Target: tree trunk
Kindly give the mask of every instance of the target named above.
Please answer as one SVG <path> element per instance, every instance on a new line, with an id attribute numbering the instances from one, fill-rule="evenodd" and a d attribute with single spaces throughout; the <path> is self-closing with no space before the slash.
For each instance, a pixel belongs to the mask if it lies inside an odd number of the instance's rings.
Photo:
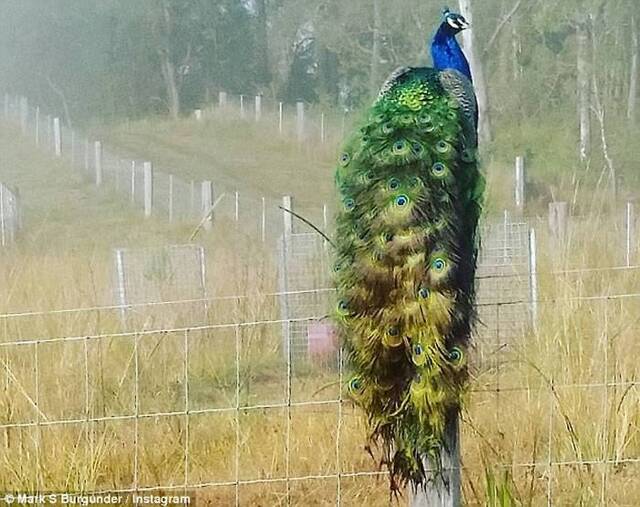
<path id="1" fill-rule="evenodd" d="M 482 63 L 477 54 L 476 47 L 474 43 L 474 34 L 473 29 L 462 31 L 463 42 L 465 53 L 470 65 L 474 83 L 475 90 L 478 102 L 479 120 L 478 131 L 480 143 L 486 143 L 491 141 L 491 129 L 488 104 L 488 97 L 486 83 L 484 75 Z M 473 25 L 472 4 L 471 0 L 459 0 L 460 13 L 464 16 L 469 23 Z"/>
<path id="2" fill-rule="evenodd" d="M 629 92 L 627 110 L 627 117 L 633 125 L 635 122 L 635 113 L 637 101 L 638 73 L 638 56 L 639 46 L 637 28 L 635 18 L 632 18 L 631 27 L 632 46 L 631 48 L 632 52 L 630 70 Z"/>
<path id="3" fill-rule="evenodd" d="M 174 119 L 178 118 L 180 110 L 180 97 L 175 65 L 172 59 L 171 47 L 169 42 L 173 29 L 174 20 L 167 0 L 163 0 L 161 8 L 160 23 L 161 26 L 157 32 L 156 37 L 158 45 L 158 54 L 160 59 L 161 71 L 165 85 L 167 96 L 167 103 L 170 115 Z"/>
<path id="4" fill-rule="evenodd" d="M 586 161 L 590 152 L 590 133 L 591 129 L 590 120 L 590 67 L 588 57 L 588 43 L 589 41 L 587 28 L 585 22 L 580 22 L 577 27 L 577 98 L 580 140 L 579 141 L 579 155 L 582 162 Z"/>
<path id="5" fill-rule="evenodd" d="M 176 77 L 175 66 L 169 56 L 167 51 L 160 51 L 161 65 L 162 74 L 164 79 L 166 89 L 168 105 L 170 116 L 174 119 L 178 118 L 180 111 L 180 97 Z"/>
<path id="6" fill-rule="evenodd" d="M 256 46 L 257 56 L 257 81 L 260 86 L 267 87 L 271 81 L 271 75 L 269 61 L 269 44 L 267 30 L 267 13 L 266 0 L 255 0 L 257 17 L 256 34 L 257 48 Z"/>
<path id="7" fill-rule="evenodd" d="M 372 96 L 376 95 L 381 85 L 379 75 L 380 53 L 380 27 L 381 23 L 380 14 L 380 0 L 373 0 L 373 21 L 374 25 L 373 27 L 372 48 L 370 68 L 370 92 Z"/>

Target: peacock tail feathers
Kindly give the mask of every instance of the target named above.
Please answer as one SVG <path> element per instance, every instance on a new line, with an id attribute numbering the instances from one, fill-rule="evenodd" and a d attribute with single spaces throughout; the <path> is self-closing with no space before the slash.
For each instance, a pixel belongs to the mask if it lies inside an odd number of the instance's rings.
<path id="1" fill-rule="evenodd" d="M 478 243 L 476 235 L 484 183 L 478 169 L 475 139 L 470 133 L 464 102 L 452 92 L 438 70 L 411 68 L 393 76 L 352 137 L 345 143 L 336 172 L 336 182 L 342 204 L 336 218 L 336 255 L 333 273 L 337 296 L 334 314 L 350 371 L 345 391 L 368 416 L 371 440 L 380 443 L 395 486 L 410 482 L 416 487 L 426 482 L 425 455 L 438 468 L 448 416 L 459 411 L 468 377 L 467 350 L 473 322 L 474 278 Z"/>

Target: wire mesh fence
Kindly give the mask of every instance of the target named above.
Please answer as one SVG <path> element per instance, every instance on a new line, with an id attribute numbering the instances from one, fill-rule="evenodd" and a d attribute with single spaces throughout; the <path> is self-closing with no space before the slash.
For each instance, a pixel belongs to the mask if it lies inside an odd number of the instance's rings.
<path id="1" fill-rule="evenodd" d="M 218 501 L 217 505 L 286 504 L 387 505 L 385 474 L 367 454 L 363 422 L 341 389 L 346 375 L 337 349 L 335 361 L 295 364 L 294 349 L 285 344 L 292 325 L 317 325 L 322 314 L 296 319 L 273 319 L 216 324 L 59 336 L 20 336 L 1 333 L 0 346 L 5 409 L 0 419 L 6 458 L 0 465 L 4 482 L 19 467 L 39 490 L 52 491 L 74 489 L 97 492 L 190 491 L 200 498 Z M 490 458 L 497 471 L 509 471 L 512 482 L 528 490 L 532 504 L 566 505 L 585 504 L 614 505 L 626 483 L 629 488 L 640 460 L 640 442 L 635 434 L 639 409 L 638 366 L 628 357 L 638 325 L 640 293 L 575 298 L 559 313 L 559 301 L 539 301 L 541 317 L 549 325 L 562 314 L 562 319 L 591 319 L 575 331 L 581 336 L 580 353 L 572 335 L 561 338 L 553 349 L 543 336 L 524 332 L 516 341 L 499 333 L 494 357 L 477 371 L 463 419 L 463 475 L 470 484 L 486 471 L 476 443 L 487 440 L 497 455 Z M 486 303 L 501 324 L 502 309 L 525 302 Z M 465 487 L 465 502 L 474 505 L 474 491 Z M 579 491 L 571 484 L 576 480 L 592 485 Z M 79 478 L 69 483 L 68 470 L 78 470 Z M 586 421 L 580 414 L 586 409 L 595 415 Z M 516 361 L 532 363 L 535 367 L 514 366 Z M 624 414 L 624 422 L 613 415 Z"/>
<path id="2" fill-rule="evenodd" d="M 206 222 L 217 221 L 233 224 L 244 233 L 249 234 L 273 245 L 282 234 L 283 224 L 280 208 L 281 200 L 268 196 L 261 196 L 237 187 L 222 179 L 210 181 L 187 180 L 172 173 L 169 169 L 160 167 L 148 161 L 133 159 L 117 152 L 112 148 L 71 128 L 58 118 L 54 118 L 33 106 L 23 97 L 15 97 L 5 94 L 4 101 L 4 118 L 20 126 L 24 135 L 33 138 L 37 146 L 50 152 L 56 156 L 66 157 L 73 167 L 81 171 L 85 178 L 98 186 L 124 196 L 134 209 L 142 210 L 148 216 L 154 215 L 173 221 L 185 221 L 198 224 L 207 215 Z M 323 205 L 309 207 L 300 211 L 321 220 Z M 202 190 L 208 186 L 213 189 L 210 195 Z"/>

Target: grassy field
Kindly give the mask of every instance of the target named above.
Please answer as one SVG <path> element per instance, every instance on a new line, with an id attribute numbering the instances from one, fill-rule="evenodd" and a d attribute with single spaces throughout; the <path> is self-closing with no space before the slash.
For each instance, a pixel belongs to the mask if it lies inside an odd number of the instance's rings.
<path id="1" fill-rule="evenodd" d="M 198 240 L 207 248 L 210 295 L 244 294 L 248 299 L 136 311 L 124 332 L 118 312 L 101 310 L 4 318 L 0 322 L 0 344 L 26 342 L 0 348 L 0 490 L 107 490 L 176 485 L 226 483 L 197 489 L 199 505 L 234 505 L 237 479 L 240 505 L 335 505 L 339 483 L 342 505 L 391 505 L 385 476 L 354 474 L 378 471 L 377 462 L 366 453 L 363 420 L 349 403 L 338 404 L 340 374 L 333 360 L 294 363 L 289 374 L 281 345 L 283 324 L 262 322 L 279 318 L 279 300 L 265 295 L 277 288 L 272 253 L 264 250 L 259 241 L 223 222 Z M 581 267 L 605 267 L 621 264 L 621 225 L 605 193 L 581 188 L 575 195 L 585 216 L 573 224 L 568 238 L 560 244 L 548 236 L 544 222 L 535 224 L 539 233 L 541 303 L 537 328 L 514 337 L 485 339 L 480 325 L 475 356 L 474 380 L 462 418 L 463 499 L 467 505 L 546 505 L 549 497 L 553 505 L 640 505 L 640 393 L 638 364 L 640 297 L 621 297 L 639 292 L 637 270 L 553 273 Z M 2 126 L 0 180 L 20 187 L 25 207 L 25 232 L 17 245 L 0 254 L 0 312 L 82 307 L 111 302 L 112 248 L 186 242 L 195 224 L 145 220 L 117 196 L 97 191 L 69 167 L 37 152 L 11 128 Z M 238 122 L 144 122 L 113 128 L 105 135 L 108 142 L 132 154 L 151 159 L 185 177 L 217 179 L 275 197 L 288 193 L 311 205 L 331 198 L 331 167 L 336 145 L 305 145 L 275 138 L 271 130 Z M 506 203 L 510 189 L 505 166 L 496 165 L 489 174 L 492 200 Z M 194 324 L 208 324 L 204 329 L 182 330 Z M 256 322 L 236 329 L 236 322 Z M 54 341 L 71 335 L 73 341 Z"/>

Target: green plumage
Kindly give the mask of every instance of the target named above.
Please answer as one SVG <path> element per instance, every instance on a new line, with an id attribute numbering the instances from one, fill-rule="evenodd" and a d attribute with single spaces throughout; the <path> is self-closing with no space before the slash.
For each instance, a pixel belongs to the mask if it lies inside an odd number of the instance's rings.
<path id="1" fill-rule="evenodd" d="M 342 204 L 336 220 L 336 253 L 334 276 L 337 295 L 335 313 L 349 368 L 347 391 L 368 416 L 372 440 L 382 445 L 394 487 L 410 482 L 417 486 L 426 481 L 423 457 L 428 456 L 437 468 L 446 422 L 460 407 L 467 379 L 466 351 L 473 321 L 474 279 L 477 248 L 476 228 L 481 208 L 483 181 L 477 166 L 474 144 L 466 141 L 462 104 L 443 87 L 438 72 L 432 69 L 412 69 L 394 80 L 371 108 L 367 117 L 343 149 L 335 177 Z"/>

